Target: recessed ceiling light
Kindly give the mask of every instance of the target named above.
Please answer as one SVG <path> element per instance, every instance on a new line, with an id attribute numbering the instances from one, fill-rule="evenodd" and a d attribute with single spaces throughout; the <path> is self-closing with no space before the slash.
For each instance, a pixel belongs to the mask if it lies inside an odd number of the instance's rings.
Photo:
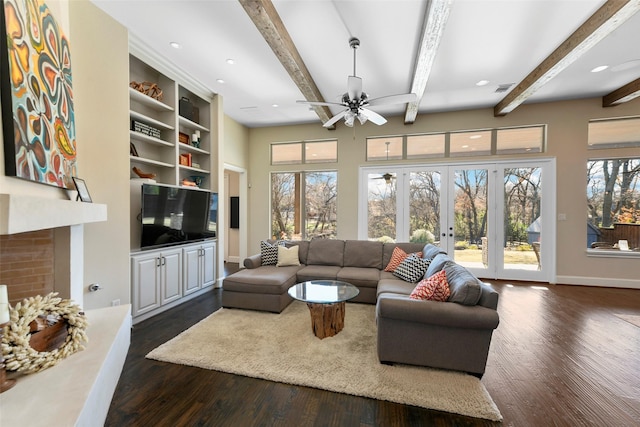
<path id="1" fill-rule="evenodd" d="M 180 43 L 176 42 L 169 42 L 170 46 L 176 49 L 180 49 L 182 47 Z"/>
<path id="2" fill-rule="evenodd" d="M 481 80 L 476 83 L 476 86 L 484 86 L 488 84 L 490 82 L 487 80 Z"/>
<path id="3" fill-rule="evenodd" d="M 591 70 L 592 73 L 597 73 L 605 70 L 610 67 L 607 65 L 603 65 L 596 67 Z"/>
<path id="4" fill-rule="evenodd" d="M 235 63 L 234 59 L 229 58 L 229 59 L 226 60 L 226 63 L 230 65 L 236 64 Z"/>
<path id="5" fill-rule="evenodd" d="M 217 83 L 223 84 L 226 82 L 222 79 L 217 79 L 217 81 L 216 79 Z"/>
<path id="6" fill-rule="evenodd" d="M 274 104 L 276 103 L 272 104 L 272 107 L 276 108 L 279 107 L 279 104 Z"/>

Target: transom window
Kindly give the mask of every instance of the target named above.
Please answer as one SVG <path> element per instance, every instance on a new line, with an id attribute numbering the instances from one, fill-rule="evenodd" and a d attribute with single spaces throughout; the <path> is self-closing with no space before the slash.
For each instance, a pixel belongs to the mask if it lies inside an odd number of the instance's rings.
<path id="1" fill-rule="evenodd" d="M 277 143 L 271 144 L 271 165 L 307 164 L 337 162 L 337 140 L 327 140 L 325 141 L 308 141 L 284 143 Z"/>
<path id="2" fill-rule="evenodd" d="M 514 128 L 486 129 L 426 134 L 367 138 L 367 161 L 406 160 L 436 158 L 482 156 L 512 154 L 529 154 L 544 152 L 546 134 L 544 125 L 537 125 Z"/>
<path id="3" fill-rule="evenodd" d="M 640 118 L 636 117 L 630 118 L 622 118 L 602 120 L 593 120 L 589 122 L 588 129 L 588 141 L 589 149 L 635 147 L 640 146 Z"/>

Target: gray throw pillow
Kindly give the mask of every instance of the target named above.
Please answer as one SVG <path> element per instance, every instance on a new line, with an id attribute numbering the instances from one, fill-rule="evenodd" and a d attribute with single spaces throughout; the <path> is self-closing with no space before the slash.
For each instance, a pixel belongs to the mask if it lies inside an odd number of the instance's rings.
<path id="1" fill-rule="evenodd" d="M 482 290 L 478 279 L 465 268 L 453 262 L 446 262 L 443 268 L 450 290 L 449 302 L 455 302 L 464 305 L 472 306 L 477 304 L 481 296 Z"/>
<path id="2" fill-rule="evenodd" d="M 438 254 L 432 259 L 430 264 L 423 278 L 428 278 L 437 272 L 441 271 L 446 262 L 453 262 L 452 258 L 445 254 Z"/>
<path id="3" fill-rule="evenodd" d="M 443 249 L 430 243 L 427 243 L 424 247 L 422 251 L 424 260 L 425 259 L 433 259 L 439 254 L 446 254 L 446 251 Z"/>

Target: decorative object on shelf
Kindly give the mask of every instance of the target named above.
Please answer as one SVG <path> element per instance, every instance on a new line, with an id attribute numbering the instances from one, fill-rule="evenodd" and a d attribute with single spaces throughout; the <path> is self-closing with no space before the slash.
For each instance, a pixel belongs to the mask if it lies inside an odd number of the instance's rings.
<path id="1" fill-rule="evenodd" d="M 135 174 L 137 175 L 141 178 L 153 179 L 157 176 L 156 175 L 155 173 L 146 173 L 134 166 L 132 169 Z"/>
<path id="2" fill-rule="evenodd" d="M 161 137 L 161 132 L 160 130 L 145 123 L 140 122 L 133 119 L 131 125 L 131 130 L 149 136 L 160 139 Z"/>
<path id="3" fill-rule="evenodd" d="M 200 169 L 198 168 L 200 168 L 200 164 L 196 162 L 193 162 L 192 160 L 191 167 L 196 168 Z"/>
<path id="4" fill-rule="evenodd" d="M 80 200 L 83 202 L 87 202 L 91 204 L 92 200 L 85 182 L 83 179 L 78 178 L 74 176 L 72 178 L 75 186 L 78 193 L 76 200 Z"/>
<path id="5" fill-rule="evenodd" d="M 185 97 L 181 97 L 179 101 L 179 115 L 187 119 L 193 121 L 191 122 L 199 123 L 199 108 L 194 105 L 189 98 Z"/>
<path id="6" fill-rule="evenodd" d="M 201 186 L 203 181 L 203 177 L 199 175 L 194 175 L 190 176 L 190 179 L 199 187 Z"/>
<path id="7" fill-rule="evenodd" d="M 200 137 L 201 139 L 200 131 L 198 130 L 196 130 L 192 137 L 191 144 L 193 146 L 196 148 L 200 148 Z"/>
<path id="8" fill-rule="evenodd" d="M 185 144 L 189 144 L 190 142 L 189 137 L 186 133 L 180 132 L 179 133 L 179 142 Z"/>
<path id="9" fill-rule="evenodd" d="M 139 156 L 139 155 L 135 146 L 131 141 L 130 144 L 130 155 L 137 157 Z"/>
<path id="10" fill-rule="evenodd" d="M 3 16 L 0 20 L 0 36 L 3 40 L 0 52 L 2 70 L 0 77 L 4 150 L 5 175 L 65 188 L 68 182 L 66 178 L 77 173 L 75 111 L 73 95 L 70 44 L 63 27 L 43 0 L 33 4 L 24 1 L 4 0 L 2 4 Z"/>
<path id="11" fill-rule="evenodd" d="M 58 293 L 51 293 L 45 296 L 38 296 L 25 299 L 10 310 L 10 324 L 4 328 L 5 332 L 1 342 L 2 352 L 5 356 L 5 365 L 7 370 L 25 373 L 34 373 L 53 366 L 63 359 L 76 352 L 84 349 L 84 344 L 89 341 L 85 332 L 88 325 L 87 319 L 79 307 L 70 300 L 57 297 Z M 59 347 L 43 351 L 39 351 L 32 347 L 32 338 L 42 321 L 46 322 L 45 328 L 55 326 L 51 323 L 64 322 L 62 330 L 67 329 L 64 341 Z"/>
<path id="12" fill-rule="evenodd" d="M 192 165 L 192 155 L 189 153 L 181 153 L 179 157 L 179 161 L 180 165 L 184 166 L 188 166 L 191 167 Z"/>
<path id="13" fill-rule="evenodd" d="M 184 178 L 181 183 L 183 186 L 194 187 L 198 187 L 197 183 L 186 178 Z"/>
<path id="14" fill-rule="evenodd" d="M 156 100 L 161 101 L 163 97 L 163 91 L 159 88 L 157 84 L 145 81 L 140 83 L 134 81 L 130 81 L 130 87 Z"/>

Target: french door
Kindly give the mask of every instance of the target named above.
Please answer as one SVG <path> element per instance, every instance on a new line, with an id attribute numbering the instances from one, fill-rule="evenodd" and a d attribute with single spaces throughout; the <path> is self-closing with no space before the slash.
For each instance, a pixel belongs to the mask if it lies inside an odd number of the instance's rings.
<path id="1" fill-rule="evenodd" d="M 447 164 L 432 166 L 397 166 L 384 168 L 361 168 L 360 182 L 359 238 L 364 239 L 404 242 L 432 242 L 446 250 L 448 254 L 479 277 L 518 280 L 550 281 L 555 270 L 554 260 L 555 212 L 554 197 L 555 179 L 554 160 L 537 160 L 532 162 L 469 164 Z"/>

